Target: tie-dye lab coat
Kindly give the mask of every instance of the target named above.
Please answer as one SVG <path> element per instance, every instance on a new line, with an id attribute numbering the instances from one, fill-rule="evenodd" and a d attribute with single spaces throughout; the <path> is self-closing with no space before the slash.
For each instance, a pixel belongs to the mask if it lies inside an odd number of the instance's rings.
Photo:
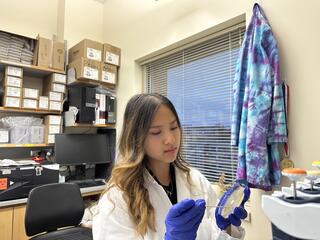
<path id="1" fill-rule="evenodd" d="M 247 182 L 250 186 L 266 190 L 270 190 L 272 186 L 280 184 L 280 162 L 279 143 L 287 142 L 287 132 L 285 115 L 284 100 L 282 90 L 282 82 L 280 77 L 278 51 L 276 42 L 267 19 L 257 3 L 255 4 L 251 21 L 245 34 L 236 68 L 236 72 L 233 89 L 234 93 L 234 97 L 232 123 L 232 145 L 238 145 L 238 160 L 237 179 Z"/>

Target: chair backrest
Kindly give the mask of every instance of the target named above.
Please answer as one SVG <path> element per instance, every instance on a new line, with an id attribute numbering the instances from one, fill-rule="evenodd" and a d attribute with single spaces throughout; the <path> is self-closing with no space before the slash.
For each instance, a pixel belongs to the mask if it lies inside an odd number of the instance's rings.
<path id="1" fill-rule="evenodd" d="M 69 183 L 56 183 L 52 184 L 48 184 L 36 187 L 30 191 L 27 203 L 25 217 L 25 228 L 27 236 L 32 236 L 39 233 L 53 231 L 58 228 L 70 226 L 76 226 L 80 223 L 84 213 L 84 205 L 80 190 L 78 185 Z"/>

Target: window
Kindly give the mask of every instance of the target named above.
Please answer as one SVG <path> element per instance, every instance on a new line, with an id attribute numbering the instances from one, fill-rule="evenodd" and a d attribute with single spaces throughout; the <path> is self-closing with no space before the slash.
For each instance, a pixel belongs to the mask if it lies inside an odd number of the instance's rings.
<path id="1" fill-rule="evenodd" d="M 199 170 L 206 176 L 208 180 L 213 182 L 217 181 L 222 173 L 224 173 L 226 182 L 231 182 L 235 180 L 237 165 L 237 147 L 231 146 L 231 124 L 232 102 L 232 88 L 236 63 L 238 56 L 241 40 L 245 30 L 244 22 L 228 29 L 221 34 L 213 36 L 212 38 L 196 45 L 179 50 L 174 53 L 145 64 L 147 91 L 163 94 L 171 100 L 177 110 L 182 126 L 184 135 L 182 151 L 184 159 Z"/>

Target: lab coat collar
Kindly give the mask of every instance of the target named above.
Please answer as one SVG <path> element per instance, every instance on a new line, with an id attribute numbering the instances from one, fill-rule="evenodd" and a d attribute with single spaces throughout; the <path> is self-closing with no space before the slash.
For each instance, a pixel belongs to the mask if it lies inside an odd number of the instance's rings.
<path id="1" fill-rule="evenodd" d="M 190 185 L 187 180 L 186 174 L 181 170 L 178 167 L 174 166 L 175 172 L 176 182 L 177 194 L 177 198 L 178 202 L 186 198 L 191 198 L 190 193 Z M 144 172 L 145 187 L 149 190 L 149 186 L 153 185 L 157 185 L 161 187 L 152 176 L 146 168 Z"/>

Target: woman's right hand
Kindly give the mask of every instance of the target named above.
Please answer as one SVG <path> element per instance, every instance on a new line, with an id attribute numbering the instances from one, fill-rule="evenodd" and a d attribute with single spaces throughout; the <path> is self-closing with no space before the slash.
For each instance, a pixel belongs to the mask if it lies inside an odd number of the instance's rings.
<path id="1" fill-rule="evenodd" d="M 202 198 L 195 201 L 191 199 L 184 199 L 184 200 L 172 206 L 167 214 L 165 222 L 166 226 L 165 240 L 195 240 L 196 238 L 198 229 L 203 217 L 205 210 L 205 202 Z"/>

